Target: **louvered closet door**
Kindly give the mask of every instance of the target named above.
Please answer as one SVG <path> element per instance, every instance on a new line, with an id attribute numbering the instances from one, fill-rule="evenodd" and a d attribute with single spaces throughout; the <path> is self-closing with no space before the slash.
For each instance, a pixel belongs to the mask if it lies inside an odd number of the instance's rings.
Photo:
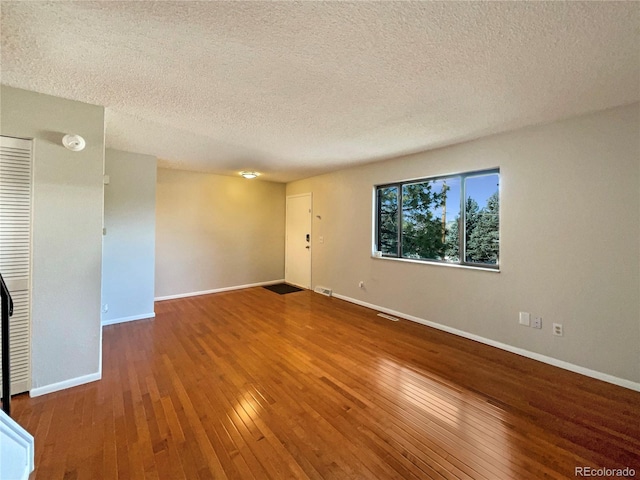
<path id="1" fill-rule="evenodd" d="M 14 312 L 10 320 L 11 395 L 29 390 L 31 382 L 30 367 L 30 302 L 31 187 L 32 153 L 32 141 L 0 136 L 0 271 L 11 293 L 14 304 Z"/>

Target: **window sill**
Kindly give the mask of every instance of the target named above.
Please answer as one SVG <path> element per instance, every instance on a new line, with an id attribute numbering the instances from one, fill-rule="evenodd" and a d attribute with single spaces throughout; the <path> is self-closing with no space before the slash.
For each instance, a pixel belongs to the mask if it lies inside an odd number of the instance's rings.
<path id="1" fill-rule="evenodd" d="M 479 266 L 474 266 L 457 264 L 442 262 L 401 258 L 378 256 L 372 254 L 371 258 L 375 260 L 381 260 L 426 265 L 470 270 L 477 271 L 482 271 L 496 273 L 500 273 L 500 267 L 496 268 L 492 268 Z"/>

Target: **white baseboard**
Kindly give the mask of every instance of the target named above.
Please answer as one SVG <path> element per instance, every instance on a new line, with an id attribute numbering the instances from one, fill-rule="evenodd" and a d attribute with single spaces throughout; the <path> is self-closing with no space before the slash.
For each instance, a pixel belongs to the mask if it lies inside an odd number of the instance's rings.
<path id="1" fill-rule="evenodd" d="M 103 326 L 132 321 L 151 318 L 155 318 L 155 312 L 153 312 L 144 314 L 125 317 L 107 320 L 102 320 L 101 325 Z"/>
<path id="2" fill-rule="evenodd" d="M 279 280 L 275 280 L 235 286 L 219 288 L 210 290 L 185 293 L 173 295 L 156 297 L 154 301 L 159 301 L 182 298 L 218 293 L 229 291 L 249 288 L 254 287 L 271 285 L 285 282 L 284 278 Z"/>
<path id="3" fill-rule="evenodd" d="M 33 388 L 30 391 L 30 397 L 35 397 L 51 393 L 96 381 L 101 379 L 101 372 L 98 372 L 86 375 L 59 382 L 41 387 Z"/>
<path id="4" fill-rule="evenodd" d="M 636 391 L 640 391 L 640 383 L 617 377 L 567 362 L 551 357 L 506 344 L 474 334 L 407 314 L 338 294 L 334 292 L 333 296 L 337 298 L 375 310 L 396 316 L 443 331 L 488 345 L 535 360 L 570 371 Z"/>

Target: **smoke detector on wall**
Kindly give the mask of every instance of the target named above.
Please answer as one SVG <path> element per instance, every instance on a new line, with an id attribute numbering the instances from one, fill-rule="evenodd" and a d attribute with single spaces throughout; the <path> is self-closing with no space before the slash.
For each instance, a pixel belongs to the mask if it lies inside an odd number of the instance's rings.
<path id="1" fill-rule="evenodd" d="M 80 151 L 84 149 L 86 145 L 84 138 L 79 135 L 72 134 L 68 134 L 63 137 L 62 142 L 65 147 L 70 150 L 76 152 Z"/>

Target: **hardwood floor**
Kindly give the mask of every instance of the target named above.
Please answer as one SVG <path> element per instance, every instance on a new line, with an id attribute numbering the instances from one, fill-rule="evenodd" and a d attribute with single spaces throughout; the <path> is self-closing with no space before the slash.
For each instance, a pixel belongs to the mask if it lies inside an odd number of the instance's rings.
<path id="1" fill-rule="evenodd" d="M 506 479 L 575 478 L 575 467 L 634 468 L 640 478 L 640 393 L 617 387 L 407 321 L 394 322 L 375 316 L 378 312 L 306 291 L 280 296 L 261 288 L 156 303 L 157 318 L 104 327 L 103 380 L 41 397 L 16 396 L 12 405 L 15 419 L 36 437 L 36 469 L 31 479 L 297 479 L 384 479 L 467 478 Z"/>

